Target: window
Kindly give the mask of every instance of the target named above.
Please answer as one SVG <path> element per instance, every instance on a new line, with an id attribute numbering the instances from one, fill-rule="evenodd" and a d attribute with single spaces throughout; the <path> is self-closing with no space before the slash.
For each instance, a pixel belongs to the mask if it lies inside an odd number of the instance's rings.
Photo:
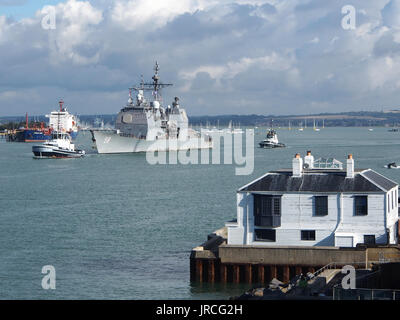
<path id="1" fill-rule="evenodd" d="M 364 244 L 375 244 L 375 235 L 364 235 Z"/>
<path id="2" fill-rule="evenodd" d="M 328 197 L 326 196 L 316 196 L 314 197 L 315 201 L 315 216 L 323 216 L 328 215 Z"/>
<path id="3" fill-rule="evenodd" d="M 356 196 L 354 197 L 355 201 L 355 214 L 356 216 L 360 216 L 367 215 L 368 213 L 368 200 L 367 196 Z"/>
<path id="4" fill-rule="evenodd" d="M 301 240 L 308 241 L 315 241 L 315 230 L 301 230 Z"/>
<path id="5" fill-rule="evenodd" d="M 390 192 L 392 193 L 392 211 L 394 208 L 394 191 Z"/>
<path id="6" fill-rule="evenodd" d="M 273 227 L 279 227 L 281 224 L 281 196 L 259 195 L 254 195 L 254 208 L 255 224 L 256 226 Z"/>
<path id="7" fill-rule="evenodd" d="M 275 242 L 276 240 L 276 230 L 272 229 L 255 229 L 255 241 L 260 241 Z"/>

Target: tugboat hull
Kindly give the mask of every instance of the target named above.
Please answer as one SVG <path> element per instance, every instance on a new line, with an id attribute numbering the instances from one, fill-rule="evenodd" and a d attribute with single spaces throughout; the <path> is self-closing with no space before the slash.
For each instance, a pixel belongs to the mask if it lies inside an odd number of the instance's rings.
<path id="1" fill-rule="evenodd" d="M 282 143 L 264 143 L 262 142 L 258 144 L 261 146 L 259 147 L 268 149 L 273 148 L 281 148 L 286 147 L 286 145 Z"/>
<path id="2" fill-rule="evenodd" d="M 45 158 L 78 158 L 82 157 L 86 154 L 83 150 L 79 150 L 73 151 L 57 148 L 45 146 L 33 146 L 32 149 L 33 155 L 34 153 L 34 158 L 40 159 Z"/>

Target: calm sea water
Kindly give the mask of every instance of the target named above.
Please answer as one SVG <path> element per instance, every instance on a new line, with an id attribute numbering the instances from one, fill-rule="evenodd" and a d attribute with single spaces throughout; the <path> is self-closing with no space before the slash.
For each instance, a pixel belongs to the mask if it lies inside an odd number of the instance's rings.
<path id="1" fill-rule="evenodd" d="M 255 148 L 255 170 L 250 176 L 235 176 L 235 165 L 149 165 L 144 154 L 99 155 L 91 151 L 90 135 L 81 133 L 76 143 L 92 153 L 82 159 L 56 160 L 33 160 L 31 150 L 32 144 L 24 144 L 0 142 L 0 299 L 223 299 L 242 293 L 249 286 L 219 285 L 191 285 L 189 278 L 189 258 L 191 249 L 205 241 L 208 234 L 223 226 L 225 222 L 235 217 L 236 190 L 269 170 L 291 166 L 291 159 L 296 152 L 304 153 L 310 149 L 315 157 L 334 157 L 344 162 L 348 152 L 354 155 L 356 167 L 371 168 L 400 183 L 400 170 L 389 170 L 382 167 L 390 162 L 400 162 L 400 133 L 390 132 L 384 128 L 376 128 L 371 132 L 364 128 L 325 128 L 319 132 L 277 129 L 279 139 L 289 146 L 284 149 L 267 150 Z M 43 265 L 53 265 L 56 269 L 56 290 L 43 290 L 41 286 Z M 256 145 L 265 136 L 265 128 L 258 128 L 254 138 Z"/>

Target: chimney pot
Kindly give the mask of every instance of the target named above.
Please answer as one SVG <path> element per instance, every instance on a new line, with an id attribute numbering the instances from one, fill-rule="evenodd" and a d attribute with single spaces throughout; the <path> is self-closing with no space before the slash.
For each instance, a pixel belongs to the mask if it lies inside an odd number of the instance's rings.
<path id="1" fill-rule="evenodd" d="M 314 166 L 314 158 L 311 153 L 311 151 L 307 151 L 307 154 L 304 159 L 304 162 L 307 168 L 312 169 Z"/>
<path id="2" fill-rule="evenodd" d="M 292 162 L 292 173 L 293 177 L 301 177 L 303 172 L 303 159 L 301 158 L 299 153 L 297 153 L 293 159 Z"/>
<path id="3" fill-rule="evenodd" d="M 354 178 L 354 160 L 351 153 L 348 156 L 346 170 L 346 178 Z"/>

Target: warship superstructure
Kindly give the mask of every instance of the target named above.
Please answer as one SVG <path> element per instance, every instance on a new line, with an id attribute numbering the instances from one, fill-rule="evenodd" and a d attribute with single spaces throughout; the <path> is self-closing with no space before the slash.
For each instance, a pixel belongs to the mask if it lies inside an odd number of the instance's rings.
<path id="1" fill-rule="evenodd" d="M 163 107 L 162 102 L 161 89 L 173 85 L 160 82 L 159 73 L 159 66 L 157 62 L 154 69 L 155 73 L 150 83 L 145 83 L 142 78 L 140 85 L 129 89 L 129 97 L 127 105 L 118 113 L 115 125 L 115 129 L 109 130 L 91 130 L 92 134 L 92 139 L 95 143 L 99 153 L 125 153 L 161 151 L 171 151 L 197 149 L 212 148 L 212 138 L 208 135 L 204 135 L 199 132 L 189 128 L 189 121 L 185 110 L 180 106 L 178 97 L 175 97 L 172 106 Z M 151 97 L 149 102 L 144 95 L 151 91 Z M 131 93 L 135 91 L 135 101 Z"/>

